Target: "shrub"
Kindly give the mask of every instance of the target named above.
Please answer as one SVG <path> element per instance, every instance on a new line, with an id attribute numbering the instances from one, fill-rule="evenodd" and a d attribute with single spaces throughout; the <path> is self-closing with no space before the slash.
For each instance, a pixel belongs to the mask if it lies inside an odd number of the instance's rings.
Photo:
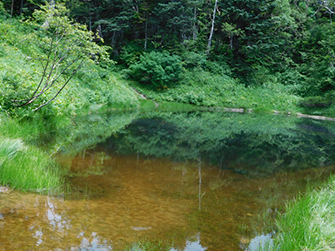
<path id="1" fill-rule="evenodd" d="M 129 71 L 128 69 L 127 74 L 132 78 L 143 84 L 147 84 L 151 85 L 156 88 L 166 87 L 179 80 L 180 75 L 182 71 L 181 61 L 179 57 L 175 55 L 171 55 L 166 51 L 162 52 L 153 52 L 141 55 L 139 62 L 130 66 Z"/>

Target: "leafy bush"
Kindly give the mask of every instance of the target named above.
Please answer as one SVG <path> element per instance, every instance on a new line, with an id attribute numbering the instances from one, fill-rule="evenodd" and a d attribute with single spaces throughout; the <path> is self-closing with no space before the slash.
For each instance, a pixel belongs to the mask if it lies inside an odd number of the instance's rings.
<path id="1" fill-rule="evenodd" d="M 229 65 L 225 62 L 219 62 L 207 60 L 205 63 L 204 70 L 208 71 L 214 74 L 225 75 L 231 76 L 231 70 Z"/>
<path id="2" fill-rule="evenodd" d="M 129 70 L 125 72 L 132 78 L 143 84 L 151 85 L 156 88 L 166 87 L 179 80 L 182 69 L 181 61 L 179 57 L 175 55 L 171 55 L 166 51 L 162 52 L 155 52 L 147 53 L 141 56 L 139 62 L 130 66 Z"/>
<path id="3" fill-rule="evenodd" d="M 143 49 L 141 45 L 139 45 L 133 41 L 132 41 L 123 47 L 119 58 L 121 62 L 121 63 L 125 63 L 128 67 L 129 66 L 136 63 L 140 57 L 140 52 Z"/>

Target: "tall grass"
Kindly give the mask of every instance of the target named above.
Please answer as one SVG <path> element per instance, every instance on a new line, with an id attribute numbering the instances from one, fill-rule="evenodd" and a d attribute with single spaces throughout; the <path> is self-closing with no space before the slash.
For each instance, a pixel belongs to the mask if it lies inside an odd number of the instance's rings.
<path id="1" fill-rule="evenodd" d="M 63 181 L 56 165 L 48 154 L 42 151 L 36 147 L 25 143 L 30 137 L 32 130 L 28 127 L 18 125 L 13 119 L 10 119 L 0 114 L 0 185 L 7 185 L 16 189 L 37 191 L 54 192 L 63 185 Z"/>
<path id="2" fill-rule="evenodd" d="M 290 251 L 299 250 L 335 250 L 335 177 L 333 176 L 323 188 L 311 190 L 304 196 L 299 197 L 294 201 L 288 203 L 286 207 L 286 211 L 278 220 L 277 224 L 279 231 L 279 233 L 276 238 L 272 250 Z"/>
<path id="3" fill-rule="evenodd" d="M 35 147 L 27 146 L 19 139 L 11 139 L 0 136 L 0 185 L 8 185 L 13 188 L 24 190 L 43 191 L 54 191 L 62 186 L 62 180 L 52 160 L 44 153 Z"/>

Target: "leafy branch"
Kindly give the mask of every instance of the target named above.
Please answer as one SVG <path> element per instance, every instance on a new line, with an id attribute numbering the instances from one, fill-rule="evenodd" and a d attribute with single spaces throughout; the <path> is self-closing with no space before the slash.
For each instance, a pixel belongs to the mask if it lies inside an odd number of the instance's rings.
<path id="1" fill-rule="evenodd" d="M 102 60 L 111 62 L 108 58 L 107 47 L 98 45 L 93 42 L 94 34 L 87 30 L 86 26 L 71 21 L 67 16 L 68 12 L 63 4 L 53 6 L 45 5 L 41 9 L 34 12 L 34 19 L 27 22 L 34 27 L 36 31 L 30 36 L 34 41 L 38 41 L 39 49 L 44 52 L 34 56 L 34 60 L 40 63 L 43 70 L 38 83 L 33 89 L 32 94 L 27 98 L 16 100 L 12 100 L 17 107 L 27 106 L 33 103 L 42 96 L 46 96 L 46 101 L 38 106 L 34 111 L 38 110 L 51 102 L 56 98 L 84 64 L 87 60 L 95 62 Z M 47 94 L 53 93 L 51 99 Z"/>

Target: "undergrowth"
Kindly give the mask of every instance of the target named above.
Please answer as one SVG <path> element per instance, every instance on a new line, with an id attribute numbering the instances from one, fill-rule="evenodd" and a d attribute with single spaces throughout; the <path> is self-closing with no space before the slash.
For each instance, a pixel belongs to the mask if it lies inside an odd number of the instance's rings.
<path id="1" fill-rule="evenodd" d="M 199 69 L 197 70 L 185 70 L 183 74 L 180 83 L 170 88 L 152 89 L 152 87 L 133 83 L 134 88 L 156 102 L 176 102 L 209 107 L 218 107 L 241 108 L 252 109 L 256 112 L 263 112 L 276 110 L 281 111 L 299 112 L 302 110 L 297 106 L 301 98 L 293 94 L 294 90 L 290 87 L 281 84 L 276 82 L 268 82 L 261 85 L 254 85 L 246 86 L 240 83 L 239 80 L 223 74 L 215 74 Z"/>

